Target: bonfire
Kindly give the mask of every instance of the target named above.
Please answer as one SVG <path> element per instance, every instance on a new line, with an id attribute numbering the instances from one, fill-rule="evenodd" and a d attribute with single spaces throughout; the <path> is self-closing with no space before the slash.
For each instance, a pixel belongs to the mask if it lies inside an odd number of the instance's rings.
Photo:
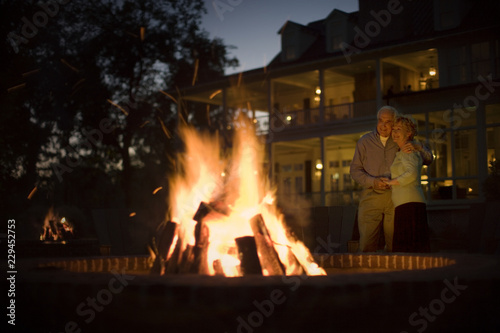
<path id="1" fill-rule="evenodd" d="M 264 146 L 258 141 L 253 123 L 241 118 L 237 123 L 232 148 L 226 152 L 222 152 L 218 136 L 201 133 L 189 127 L 184 127 L 180 131 L 186 150 L 178 155 L 176 163 L 178 169 L 175 175 L 169 179 L 170 198 L 168 219 L 158 229 L 151 248 L 152 273 L 164 275 L 173 274 L 189 274 L 220 275 L 231 277 L 255 274 L 262 275 L 294 275 L 298 274 L 325 275 L 325 271 L 317 265 L 307 247 L 293 236 L 276 204 L 275 193 L 269 182 L 264 162 Z"/>

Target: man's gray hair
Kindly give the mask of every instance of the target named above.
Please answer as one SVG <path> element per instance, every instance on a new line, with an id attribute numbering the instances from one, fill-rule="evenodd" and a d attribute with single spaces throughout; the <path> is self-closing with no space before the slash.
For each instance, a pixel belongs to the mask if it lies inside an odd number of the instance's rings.
<path id="1" fill-rule="evenodd" d="M 387 106 L 383 106 L 378 110 L 377 115 L 377 119 L 381 118 L 380 117 L 380 114 L 384 111 L 388 111 L 393 116 L 393 120 L 395 120 L 399 115 L 399 113 L 394 107 L 386 105 Z"/>

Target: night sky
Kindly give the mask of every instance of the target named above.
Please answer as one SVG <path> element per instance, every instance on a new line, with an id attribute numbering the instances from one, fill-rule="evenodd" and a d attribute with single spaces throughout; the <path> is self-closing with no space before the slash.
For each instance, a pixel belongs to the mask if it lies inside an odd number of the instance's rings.
<path id="1" fill-rule="evenodd" d="M 236 56 L 240 62 L 240 66 L 235 69 L 227 69 L 226 74 L 263 67 L 269 63 L 277 54 L 280 49 L 280 37 L 278 32 L 287 20 L 306 25 L 311 22 L 326 18 L 332 10 L 337 9 L 350 13 L 358 10 L 358 0 L 217 0 L 206 0 L 206 7 L 208 12 L 203 21 L 203 28 L 209 32 L 211 38 L 216 37 L 222 38 L 225 44 L 237 47 L 237 49 L 230 50 L 232 55 Z"/>

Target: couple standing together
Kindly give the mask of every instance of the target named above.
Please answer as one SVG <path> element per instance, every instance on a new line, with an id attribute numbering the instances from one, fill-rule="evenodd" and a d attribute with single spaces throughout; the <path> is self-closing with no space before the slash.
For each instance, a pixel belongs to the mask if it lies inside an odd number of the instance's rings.
<path id="1" fill-rule="evenodd" d="M 430 252 L 425 198 L 420 182 L 422 164 L 429 165 L 433 159 L 432 152 L 421 144 L 413 141 L 417 128 L 415 120 L 408 116 L 398 114 L 397 110 L 389 106 L 384 106 L 377 112 L 377 123 L 376 130 L 366 134 L 358 141 L 350 170 L 352 178 L 363 186 L 358 209 L 358 224 L 360 236 L 359 251 L 364 252 L 374 252 L 378 250 L 380 232 L 383 230 L 385 241 L 385 251 L 390 252 Z"/>

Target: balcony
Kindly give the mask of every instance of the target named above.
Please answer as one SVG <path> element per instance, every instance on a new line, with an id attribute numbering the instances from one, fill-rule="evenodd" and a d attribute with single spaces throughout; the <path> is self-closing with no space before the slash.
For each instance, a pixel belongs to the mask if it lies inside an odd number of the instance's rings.
<path id="1" fill-rule="evenodd" d="M 375 100 L 366 101 L 333 105 L 325 107 L 324 117 L 322 119 L 320 108 L 279 112 L 275 111 L 271 116 L 273 120 L 273 125 L 275 128 L 279 127 L 288 130 L 318 126 L 341 122 L 348 122 L 356 118 L 375 116 L 374 115 L 377 109 L 377 105 Z M 269 115 L 266 113 L 262 113 L 256 116 L 255 121 L 258 135 L 265 135 L 269 133 Z"/>

